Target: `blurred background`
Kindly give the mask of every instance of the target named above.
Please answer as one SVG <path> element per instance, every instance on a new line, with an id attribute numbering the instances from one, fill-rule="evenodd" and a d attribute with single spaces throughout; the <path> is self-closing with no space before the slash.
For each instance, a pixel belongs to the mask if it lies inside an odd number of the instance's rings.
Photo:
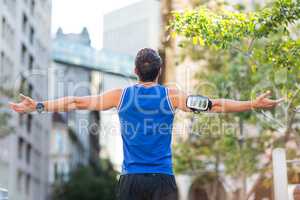
<path id="1" fill-rule="evenodd" d="M 175 86 L 189 93 L 198 93 L 220 98 L 249 99 L 253 92 L 270 89 L 278 96 L 285 96 L 288 89 L 297 83 L 291 78 L 287 69 L 274 70 L 263 63 L 259 69 L 253 66 L 249 71 L 249 65 L 239 53 L 223 51 L 193 45 L 182 37 L 170 38 L 167 26 L 173 10 L 184 10 L 205 5 L 216 11 L 222 9 L 244 11 L 258 10 L 272 1 L 246 0 L 222 1 L 214 0 L 78 0 L 0 0 L 0 188 L 8 189 L 9 200 L 106 200 L 115 199 L 115 189 L 122 162 L 122 146 L 116 110 L 101 112 L 78 111 L 69 113 L 33 114 L 17 114 L 10 111 L 6 102 L 19 100 L 18 94 L 23 93 L 39 101 L 71 95 L 81 96 L 98 94 L 113 88 L 124 87 L 133 84 L 136 80 L 134 73 L 134 57 L 138 50 L 144 47 L 150 47 L 158 50 L 164 61 L 163 73 L 160 82 L 166 85 Z M 271 157 L 272 147 L 283 146 L 288 149 L 288 156 L 295 157 L 299 156 L 300 135 L 299 116 L 294 112 L 286 112 L 298 103 L 300 98 L 294 94 L 295 102 L 280 111 L 263 113 L 259 112 L 227 115 L 210 114 L 194 116 L 178 112 L 174 132 L 174 166 L 181 200 L 244 200 L 248 199 L 263 200 L 273 199 Z M 291 186 L 300 182 L 299 167 L 289 165 L 289 182 Z M 299 26 L 289 27 L 294 37 L 299 38 Z M 283 36 L 272 35 L 274 41 Z M 257 49 L 265 43 L 256 43 Z M 242 48 L 248 41 L 237 45 Z"/>

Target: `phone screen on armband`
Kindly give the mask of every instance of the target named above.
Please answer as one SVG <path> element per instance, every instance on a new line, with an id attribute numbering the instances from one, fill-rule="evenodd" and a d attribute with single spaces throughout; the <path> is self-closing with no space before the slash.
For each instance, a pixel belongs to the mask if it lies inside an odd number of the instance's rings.
<path id="1" fill-rule="evenodd" d="M 207 111 L 209 108 L 209 99 L 206 97 L 198 95 L 190 95 L 192 96 L 188 96 L 187 103 L 187 107 L 191 109 L 196 112 L 205 111 Z"/>

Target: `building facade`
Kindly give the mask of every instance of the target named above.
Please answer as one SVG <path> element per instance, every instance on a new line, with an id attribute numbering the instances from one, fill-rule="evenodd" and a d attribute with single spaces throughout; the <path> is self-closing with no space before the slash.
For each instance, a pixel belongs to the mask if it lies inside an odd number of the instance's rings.
<path id="1" fill-rule="evenodd" d="M 161 27 L 160 12 L 160 1 L 156 0 L 142 0 L 130 5 L 111 12 L 104 16 L 104 25 L 103 44 L 103 48 L 116 52 L 120 52 L 125 54 L 136 55 L 137 51 L 142 48 L 148 47 L 158 50 L 160 43 L 160 31 Z"/>
<path id="2" fill-rule="evenodd" d="M 16 95 L 21 92 L 34 98 L 40 100 L 47 98 L 47 76 L 46 71 L 50 64 L 50 44 L 51 0 L 26 0 L 22 1 L 12 0 L 0 0 L 0 72 L 1 86 Z M 45 115 L 38 116 L 34 114 L 27 115 L 23 115 L 12 113 L 9 122 L 11 127 L 9 135 L 4 137 L 0 138 L 0 150 L 1 154 L 0 169 L 0 186 L 8 189 L 10 200 L 40 200 L 47 199 L 48 181 L 48 157 L 49 129 L 50 121 L 49 116 Z"/>

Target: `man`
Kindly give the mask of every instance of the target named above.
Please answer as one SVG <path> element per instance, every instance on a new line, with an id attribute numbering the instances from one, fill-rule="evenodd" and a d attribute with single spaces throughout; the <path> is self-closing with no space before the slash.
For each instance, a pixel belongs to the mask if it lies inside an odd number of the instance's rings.
<path id="1" fill-rule="evenodd" d="M 270 92 L 263 94 L 253 101 L 240 101 L 220 99 L 211 99 L 201 96 L 188 96 L 177 89 L 167 88 L 158 84 L 158 78 L 161 72 L 161 68 L 162 62 L 160 56 L 152 49 L 146 48 L 139 51 L 135 60 L 135 72 L 139 79 L 139 83 L 123 89 L 115 89 L 98 96 L 93 96 L 77 97 L 71 96 L 55 100 L 41 102 L 37 102 L 29 97 L 21 95 L 23 100 L 19 103 L 10 103 L 11 108 L 16 112 L 25 113 L 36 111 L 40 112 L 44 111 L 49 112 L 67 112 L 73 110 L 96 110 L 100 111 L 113 108 L 117 108 L 120 121 L 123 144 L 124 162 L 123 160 L 122 174 L 119 180 L 118 193 L 118 198 L 122 200 L 173 200 L 177 199 L 177 188 L 172 169 L 171 142 L 172 125 L 176 108 L 186 112 L 196 111 L 195 112 L 205 111 L 214 112 L 242 112 L 257 108 L 266 109 L 272 109 L 283 100 L 272 100 L 267 98 Z"/>

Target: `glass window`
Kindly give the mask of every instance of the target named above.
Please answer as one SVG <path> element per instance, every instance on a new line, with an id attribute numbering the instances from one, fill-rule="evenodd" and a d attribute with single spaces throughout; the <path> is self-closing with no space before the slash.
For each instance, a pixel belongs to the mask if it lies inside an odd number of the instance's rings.
<path id="1" fill-rule="evenodd" d="M 36 4 L 35 0 L 31 0 L 30 9 L 31 14 L 33 15 L 35 11 L 35 8 Z"/>
<path id="2" fill-rule="evenodd" d="M 25 33 L 27 29 L 28 19 L 28 18 L 24 12 L 23 14 L 22 25 L 22 29 L 24 33 Z"/>
<path id="3" fill-rule="evenodd" d="M 30 27 L 30 31 L 29 40 L 32 45 L 34 42 L 35 31 L 33 27 Z"/>
<path id="4" fill-rule="evenodd" d="M 5 56 L 5 55 L 3 51 L 1 51 L 0 56 L 0 75 L 0 79 L 4 78 L 2 77 L 1 76 L 2 75 L 4 74 L 4 70 L 5 68 L 4 64 L 5 60 L 4 62 Z"/>
<path id="5" fill-rule="evenodd" d="M 18 158 L 21 160 L 23 156 L 23 148 L 24 142 L 23 138 L 19 138 L 18 143 Z"/>
<path id="6" fill-rule="evenodd" d="M 1 35 L 3 39 L 5 37 L 6 27 L 6 18 L 4 17 L 3 16 L 1 22 L 2 31 Z"/>
<path id="7" fill-rule="evenodd" d="M 28 144 L 26 150 L 26 163 L 29 164 L 30 164 L 31 158 L 31 146 L 32 145 Z"/>
<path id="8" fill-rule="evenodd" d="M 33 115 L 29 114 L 27 116 L 27 124 L 26 122 L 27 133 L 30 133 L 31 132 L 32 124 L 32 116 Z"/>
<path id="9" fill-rule="evenodd" d="M 26 46 L 23 44 L 22 43 L 21 52 L 21 60 L 22 64 L 25 64 L 26 60 L 27 50 Z"/>
<path id="10" fill-rule="evenodd" d="M 31 176 L 28 174 L 27 173 L 25 186 L 26 190 L 26 194 L 29 195 L 30 194 L 30 190 L 31 186 L 30 188 L 31 182 Z"/>
<path id="11" fill-rule="evenodd" d="M 28 69 L 31 70 L 33 69 L 34 61 L 34 59 L 32 55 L 31 56 L 30 54 L 29 59 Z"/>

